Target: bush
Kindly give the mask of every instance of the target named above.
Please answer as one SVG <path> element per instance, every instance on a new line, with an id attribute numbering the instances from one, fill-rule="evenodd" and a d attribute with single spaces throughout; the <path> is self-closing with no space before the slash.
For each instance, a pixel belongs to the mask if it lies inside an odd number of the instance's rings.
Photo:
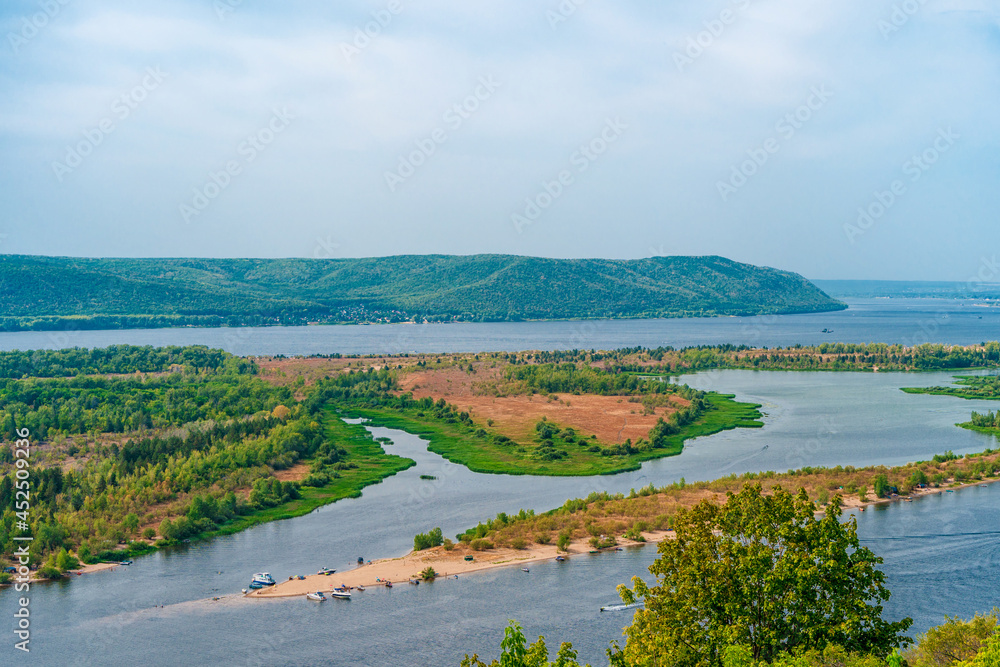
<path id="1" fill-rule="evenodd" d="M 142 531 L 142 537 L 148 540 L 152 540 L 156 535 L 156 531 L 153 527 L 148 527 Z"/>
<path id="2" fill-rule="evenodd" d="M 551 540 L 551 535 L 547 533 L 539 533 L 535 535 L 534 539 L 537 544 L 544 545 L 549 544 Z"/>
<path id="3" fill-rule="evenodd" d="M 472 540 L 470 545 L 473 550 L 477 551 L 481 551 L 490 549 L 494 548 L 494 544 L 490 541 L 484 538 L 479 538 Z"/>
<path id="4" fill-rule="evenodd" d="M 572 540 L 572 536 L 570 531 L 567 529 L 560 532 L 557 542 L 557 547 L 559 551 L 567 551 L 570 544 Z"/>
<path id="5" fill-rule="evenodd" d="M 891 488 L 886 475 L 884 474 L 880 474 L 876 476 L 873 484 L 875 497 L 884 498 L 889 497 Z"/>
<path id="6" fill-rule="evenodd" d="M 419 534 L 414 537 L 414 551 L 420 551 L 443 545 L 443 537 L 441 528 L 438 527 L 426 533 Z"/>
<path id="7" fill-rule="evenodd" d="M 444 550 L 449 551 L 453 550 L 455 545 L 450 539 L 445 538 L 442 545 Z"/>
<path id="8" fill-rule="evenodd" d="M 606 536 L 602 538 L 598 537 L 592 537 L 589 542 L 592 548 L 599 549 L 608 548 L 617 544 L 617 540 L 612 536 Z"/>
<path id="9" fill-rule="evenodd" d="M 431 581 L 435 579 L 437 575 L 436 571 L 431 567 L 426 567 L 420 574 L 421 578 L 425 581 Z"/>
<path id="10" fill-rule="evenodd" d="M 37 572 L 38 578 L 52 580 L 61 578 L 63 575 L 59 569 L 50 566 L 46 566 L 39 569 Z"/>
<path id="11" fill-rule="evenodd" d="M 522 537 L 517 537 L 510 540 L 511 547 L 518 550 L 522 550 L 526 548 L 527 544 L 527 540 Z"/>

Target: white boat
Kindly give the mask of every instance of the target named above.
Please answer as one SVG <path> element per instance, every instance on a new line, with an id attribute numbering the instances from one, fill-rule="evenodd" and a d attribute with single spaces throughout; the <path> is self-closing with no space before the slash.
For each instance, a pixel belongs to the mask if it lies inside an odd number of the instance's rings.
<path id="1" fill-rule="evenodd" d="M 343 599 L 351 599 L 351 594 L 348 590 L 344 589 L 335 589 L 330 592 L 331 597 Z"/>
<path id="2" fill-rule="evenodd" d="M 264 572 L 254 573 L 252 580 L 251 585 L 256 584 L 263 586 L 270 586 L 275 585 L 275 581 L 270 573 Z"/>
<path id="3" fill-rule="evenodd" d="M 315 592 L 307 593 L 306 597 L 311 600 L 320 601 L 326 601 L 327 599 L 325 595 L 320 590 Z"/>

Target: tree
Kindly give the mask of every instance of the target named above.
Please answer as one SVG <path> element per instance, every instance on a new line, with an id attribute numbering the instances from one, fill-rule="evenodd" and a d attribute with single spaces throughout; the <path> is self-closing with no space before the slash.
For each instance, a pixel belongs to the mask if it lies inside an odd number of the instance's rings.
<path id="1" fill-rule="evenodd" d="M 577 654 L 570 643 L 562 643 L 554 662 L 549 662 L 548 650 L 544 642 L 544 637 L 540 636 L 534 644 L 528 645 L 520 625 L 516 621 L 510 620 L 509 625 L 505 630 L 504 637 L 501 643 L 501 654 L 499 658 L 489 663 L 485 663 L 475 654 L 470 658 L 467 654 L 462 662 L 460 667 L 581 667 L 577 660 Z"/>
<path id="2" fill-rule="evenodd" d="M 918 635 L 916 646 L 907 652 L 907 658 L 912 667 L 946 667 L 961 661 L 967 661 L 976 656 L 984 641 L 996 633 L 1000 609 L 995 608 L 990 614 L 977 614 L 971 619 L 967 621 L 954 617 L 945 617 L 945 623 L 932 628 L 922 635 Z"/>
<path id="3" fill-rule="evenodd" d="M 992 637 L 985 641 L 983 647 L 973 660 L 960 663 L 956 663 L 956 667 L 1000 667 L 1000 632 L 995 632 Z"/>
<path id="4" fill-rule="evenodd" d="M 890 496 L 891 488 L 886 474 L 878 474 L 874 481 L 873 488 L 875 496 L 881 498 Z"/>
<path id="5" fill-rule="evenodd" d="M 838 646 L 851 653 L 885 655 L 908 639 L 899 635 L 913 623 L 911 619 L 888 623 L 881 618 L 882 603 L 889 598 L 884 574 L 875 567 L 883 561 L 858 541 L 854 520 L 841 523 L 841 497 L 834 497 L 821 520 L 815 517 L 816 507 L 803 491 L 794 496 L 778 487 L 766 496 L 759 485 L 747 486 L 737 494 L 730 493 L 724 506 L 706 501 L 678 515 L 674 525 L 676 539 L 661 542 L 658 557 L 649 570 L 658 580 L 652 588 L 639 578 L 633 578 L 633 588 L 618 587 L 623 600 L 629 605 L 643 599 L 646 607 L 637 611 L 632 625 L 626 629 L 626 647 L 614 646 L 611 652 L 614 665 L 720 666 L 727 646 L 746 646 L 753 661 L 773 662 L 783 655 Z"/>

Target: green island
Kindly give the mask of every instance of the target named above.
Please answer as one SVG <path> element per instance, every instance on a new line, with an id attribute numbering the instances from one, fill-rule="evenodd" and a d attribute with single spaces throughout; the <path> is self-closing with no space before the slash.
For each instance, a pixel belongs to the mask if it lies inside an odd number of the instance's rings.
<path id="1" fill-rule="evenodd" d="M 33 562 L 44 562 L 42 576 L 56 576 L 83 561 L 119 560 L 181 542 L 235 532 L 262 522 L 298 516 L 329 502 L 360 494 L 362 489 L 413 465 L 412 460 L 390 454 L 362 425 L 345 423 L 343 417 L 360 417 L 427 438 L 429 449 L 476 472 L 557 476 L 610 474 L 639 468 L 647 460 L 680 454 L 686 440 L 732 428 L 761 427 L 759 405 L 738 402 L 730 395 L 696 391 L 673 380 L 677 375 L 707 367 L 837 368 L 874 362 L 916 370 L 947 365 L 974 368 L 996 365 L 996 343 L 965 348 L 872 346 L 794 348 L 784 351 L 719 348 L 504 353 L 242 358 L 200 346 L 155 348 L 123 345 L 94 350 L 0 352 L 0 430 L 7 444 L 0 446 L 0 499 L 8 508 L 0 517 L 0 547 L 10 554 L 19 518 L 13 506 L 17 465 L 15 443 L 25 431 L 32 446 L 33 510 L 30 524 Z"/>
<path id="2" fill-rule="evenodd" d="M 0 331 L 35 330 L 145 328 L 187 326 L 251 326 L 355 323 L 677 317 L 821 312 L 846 308 L 797 274 L 735 262 L 721 257 L 660 257 L 636 260 L 554 259 L 500 255 L 447 256 L 435 255 L 316 260 L 300 259 L 106 259 L 0 255 Z"/>

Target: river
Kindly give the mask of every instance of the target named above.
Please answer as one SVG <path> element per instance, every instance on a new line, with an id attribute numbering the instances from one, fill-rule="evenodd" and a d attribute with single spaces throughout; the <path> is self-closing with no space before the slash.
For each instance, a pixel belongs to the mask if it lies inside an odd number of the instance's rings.
<path id="1" fill-rule="evenodd" d="M 730 392 L 763 405 L 765 428 L 730 431 L 688 442 L 681 456 L 646 463 L 638 472 L 592 478 L 538 478 L 475 474 L 426 451 L 426 443 L 411 434 L 373 428 L 395 442 L 386 450 L 415 459 L 418 465 L 365 490 L 361 497 L 341 501 L 299 518 L 268 524 L 241 533 L 138 558 L 132 566 L 31 588 L 32 651 L 23 662 L 41 665 L 219 664 L 224 665 L 457 665 L 466 651 L 495 658 L 506 619 L 517 618 L 531 638 L 544 633 L 550 647 L 572 640 L 584 661 L 605 665 L 604 650 L 630 620 L 630 611 L 600 613 L 599 607 L 616 602 L 615 586 L 645 572 L 656 551 L 648 547 L 534 565 L 527 574 L 513 567 L 420 586 L 365 591 L 349 602 L 333 600 L 320 605 L 302 600 L 244 600 L 236 595 L 255 571 L 270 570 L 278 580 L 327 567 L 346 569 L 360 556 L 373 559 L 406 553 L 414 535 L 439 525 L 450 536 L 502 511 L 545 510 L 595 490 L 619 491 L 751 471 L 782 470 L 807 465 L 902 463 L 951 449 L 959 454 L 996 446 L 992 438 L 953 426 L 987 405 L 954 398 L 904 394 L 899 387 L 948 383 L 952 373 L 898 374 L 720 371 L 684 377 L 694 387 Z M 246 354 L 366 353 L 404 351 L 552 349 L 740 342 L 769 346 L 826 341 L 944 342 L 965 343 L 995 339 L 998 311 L 959 301 L 901 301 L 853 302 L 850 310 L 838 313 L 767 318 L 254 329 L 176 329 L 136 331 L 1 334 L 0 349 L 15 349 L 136 343 L 157 345 L 203 343 Z M 968 615 L 991 607 L 996 599 L 997 515 L 1000 485 L 943 494 L 858 515 L 860 533 L 869 545 L 884 556 L 892 597 L 887 614 L 914 616 L 916 632 L 940 622 L 944 614 Z M 10 619 L 18 599 L 10 589 L 0 592 L 0 615 Z"/>
<path id="2" fill-rule="evenodd" d="M 848 299 L 848 310 L 813 314 L 740 317 L 485 323 L 359 325 L 241 328 L 187 328 L 132 330 L 0 333 L 0 350 L 52 349 L 70 347 L 101 347 L 122 343 L 157 346 L 203 344 L 241 355 L 379 354 L 425 352 L 466 352 L 577 349 L 611 349 L 633 346 L 685 346 L 727 344 L 776 347 L 827 342 L 920 344 L 925 342 L 972 344 L 995 339 L 1000 328 L 1000 308 L 971 300 L 927 299 Z"/>

